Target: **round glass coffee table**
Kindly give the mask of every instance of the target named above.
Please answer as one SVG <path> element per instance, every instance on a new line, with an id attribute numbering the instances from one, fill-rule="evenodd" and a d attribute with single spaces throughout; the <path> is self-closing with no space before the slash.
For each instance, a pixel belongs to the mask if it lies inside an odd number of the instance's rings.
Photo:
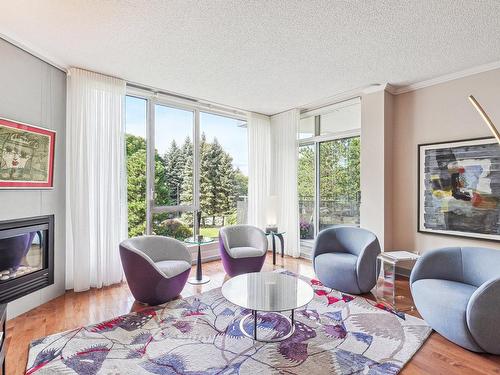
<path id="1" fill-rule="evenodd" d="M 313 289 L 308 283 L 296 277 L 281 273 L 273 272 L 259 272 L 239 275 L 225 282 L 222 287 L 222 294 L 228 301 L 238 306 L 253 311 L 245 316 L 240 320 L 240 330 L 244 335 L 257 341 L 268 342 L 275 342 L 284 340 L 289 337 L 294 333 L 294 310 L 308 304 L 313 298 Z M 268 339 L 258 339 L 257 332 L 257 317 L 258 312 L 264 312 L 278 315 L 287 320 L 290 325 L 290 331 L 281 336 Z M 253 334 L 249 333 L 245 327 L 245 323 L 253 316 Z M 284 311 L 291 311 L 290 318 L 283 314 Z"/>

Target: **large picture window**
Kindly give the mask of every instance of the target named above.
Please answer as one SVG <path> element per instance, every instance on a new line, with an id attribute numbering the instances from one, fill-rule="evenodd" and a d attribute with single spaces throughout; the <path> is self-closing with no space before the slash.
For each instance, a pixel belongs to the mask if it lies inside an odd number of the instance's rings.
<path id="1" fill-rule="evenodd" d="M 239 120 L 209 113 L 200 112 L 200 200 L 199 204 L 200 212 L 200 234 L 212 237 L 217 237 L 221 226 L 242 223 L 246 223 L 248 180 L 248 153 L 246 121 Z"/>
<path id="2" fill-rule="evenodd" d="M 146 200 L 147 178 L 147 163 L 146 165 L 147 153 L 146 135 L 147 129 L 147 101 L 143 99 L 130 96 L 126 96 L 126 130 L 125 128 L 127 187 L 128 219 L 128 234 L 130 238 L 146 233 L 146 216 L 147 204 Z"/>
<path id="3" fill-rule="evenodd" d="M 302 253 L 307 256 L 313 240 L 319 231 L 335 225 L 359 225 L 360 219 L 359 213 L 360 201 L 360 130 L 361 122 L 360 103 L 358 99 L 303 114 L 300 123 L 298 137 L 298 181 L 300 233 Z"/>
<path id="4" fill-rule="evenodd" d="M 180 106 L 150 98 L 126 97 L 127 180 L 129 236 L 145 234 L 155 234 L 169 236 L 182 240 L 196 233 L 209 237 L 216 237 L 221 226 L 246 222 L 246 210 L 248 178 L 248 162 L 246 121 L 243 116 L 238 117 L 202 110 L 195 107 Z"/>

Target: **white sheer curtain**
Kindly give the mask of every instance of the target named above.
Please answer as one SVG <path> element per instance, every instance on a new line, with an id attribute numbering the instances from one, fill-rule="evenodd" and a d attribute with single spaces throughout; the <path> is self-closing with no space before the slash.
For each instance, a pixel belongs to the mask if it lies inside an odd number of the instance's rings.
<path id="1" fill-rule="evenodd" d="M 297 141 L 297 134 L 300 115 L 299 110 L 294 109 L 271 117 L 271 161 L 271 194 L 277 197 L 277 222 L 279 231 L 286 231 L 285 237 L 285 254 L 295 257 L 300 256 L 299 235 L 298 200 L 297 181 L 297 162 L 298 158 Z"/>
<path id="2" fill-rule="evenodd" d="M 266 207 L 269 197 L 270 170 L 271 166 L 270 163 L 270 117 L 255 114 L 251 114 L 248 118 L 249 166 L 248 199 L 248 223 L 263 229 L 266 225 Z"/>
<path id="3" fill-rule="evenodd" d="M 119 242 L 125 236 L 126 222 L 121 214 L 122 186 L 122 171 L 124 159 L 124 110 L 126 83 L 122 80 L 79 69 L 73 68 L 68 71 L 67 89 L 66 172 L 67 183 L 66 200 L 67 241 L 67 264 L 66 288 L 83 291 L 93 287 L 101 287 L 120 282 L 122 278 L 122 268 L 119 255 Z"/>

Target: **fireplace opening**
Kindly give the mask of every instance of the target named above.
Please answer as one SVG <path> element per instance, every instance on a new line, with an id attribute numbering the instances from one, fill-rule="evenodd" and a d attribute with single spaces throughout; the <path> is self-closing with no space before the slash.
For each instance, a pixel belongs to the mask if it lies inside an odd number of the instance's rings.
<path id="1" fill-rule="evenodd" d="M 52 284 L 54 280 L 53 265 L 53 243 L 54 217 L 51 215 L 40 217 L 13 220 L 0 222 L 0 303 L 6 303 L 37 290 Z"/>

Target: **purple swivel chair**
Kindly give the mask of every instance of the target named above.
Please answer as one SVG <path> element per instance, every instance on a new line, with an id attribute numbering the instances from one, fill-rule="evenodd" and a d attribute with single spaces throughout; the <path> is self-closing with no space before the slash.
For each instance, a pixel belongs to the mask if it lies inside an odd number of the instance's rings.
<path id="1" fill-rule="evenodd" d="M 222 262 L 225 270 L 228 275 L 232 277 L 241 274 L 255 272 L 259 272 L 264 264 L 268 246 L 267 238 L 264 232 L 259 228 L 249 225 L 235 225 L 221 228 L 219 234 L 219 243 Z"/>
<path id="2" fill-rule="evenodd" d="M 126 278 L 132 294 L 137 301 L 150 305 L 158 305 L 168 301 L 178 296 L 184 287 L 189 276 L 191 268 L 191 256 L 186 246 L 181 242 L 175 239 L 161 236 L 142 236 L 124 240 L 120 245 L 120 255 Z"/>

